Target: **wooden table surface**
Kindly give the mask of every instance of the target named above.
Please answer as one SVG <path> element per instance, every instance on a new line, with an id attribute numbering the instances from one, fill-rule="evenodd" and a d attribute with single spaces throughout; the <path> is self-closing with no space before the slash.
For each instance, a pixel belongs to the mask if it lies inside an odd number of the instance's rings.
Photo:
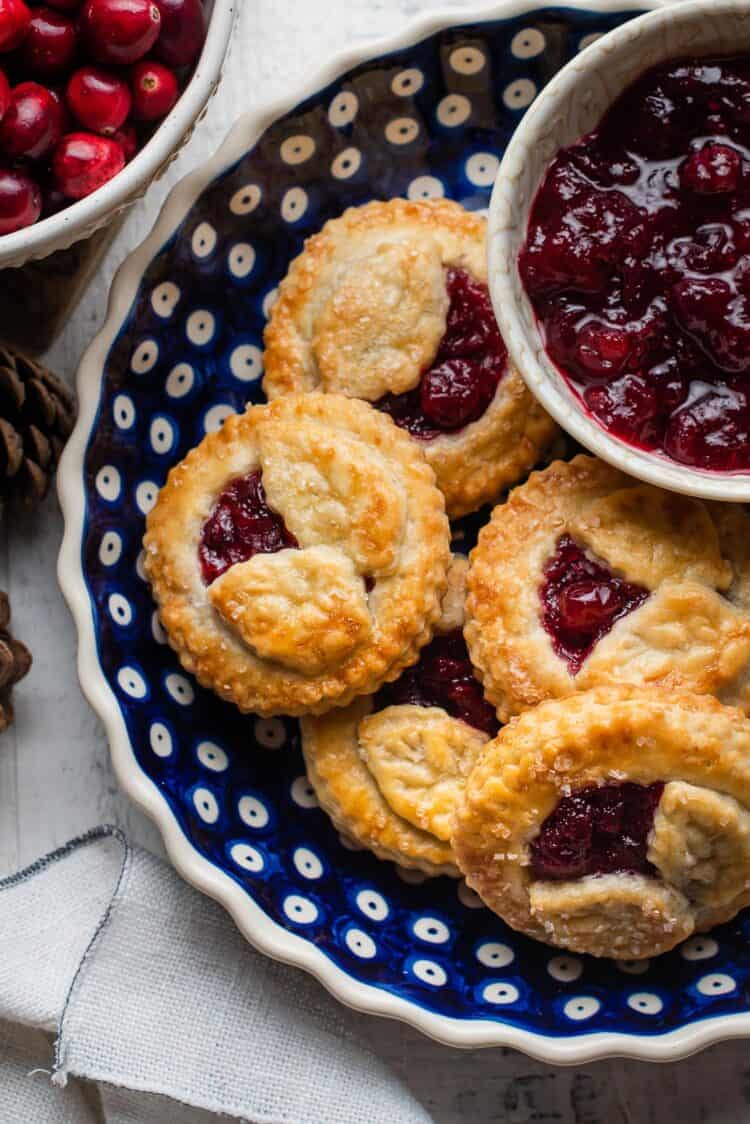
<path id="1" fill-rule="evenodd" d="M 10 591 L 16 633 L 34 649 L 34 670 L 16 691 L 17 724 L 0 738 L 0 875 L 15 870 L 86 829 L 106 821 L 121 824 L 132 841 L 163 855 L 158 832 L 120 792 L 111 769 L 104 732 L 80 693 L 75 670 L 76 647 L 73 625 L 56 583 L 55 564 L 63 525 L 54 495 L 39 514 L 5 525 L 0 550 L 0 587 Z M 750 1066 L 745 1044 L 729 1043 L 680 1064 L 657 1066 L 621 1061 L 599 1063 L 580 1070 L 551 1068 L 509 1051 L 462 1052 L 438 1046 L 399 1024 L 363 1017 L 360 1022 L 374 1049 L 405 1077 L 439 1124 L 557 1122 L 587 1124 L 687 1124 L 700 1121 L 734 1124 L 750 1121 Z M 286 93 L 303 72 L 318 69 L 335 49 L 395 30 L 415 14 L 442 6 L 432 0 L 270 0 L 240 0 L 240 16 L 224 81 L 206 119 L 164 181 L 154 186 L 130 214 L 98 275 L 47 358 L 55 369 L 72 381 L 81 352 L 103 321 L 110 278 L 125 255 L 147 235 L 170 185 L 215 150 L 240 107 L 250 108 Z M 452 0 L 457 16 L 468 0 Z"/>

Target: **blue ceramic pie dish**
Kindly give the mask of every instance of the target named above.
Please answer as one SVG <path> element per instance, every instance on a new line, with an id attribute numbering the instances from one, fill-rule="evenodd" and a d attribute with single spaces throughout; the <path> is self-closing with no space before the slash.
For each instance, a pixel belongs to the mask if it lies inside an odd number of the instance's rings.
<path id="1" fill-rule="evenodd" d="M 186 676 L 165 640 L 140 563 L 144 519 L 171 467 L 230 413 L 262 399 L 262 330 L 275 290 L 305 238 L 347 207 L 375 198 L 450 196 L 471 209 L 486 208 L 502 151 L 526 106 L 552 74 L 593 39 L 654 4 L 592 0 L 560 6 L 506 3 L 486 13 L 435 16 L 364 55 L 340 58 L 290 106 L 238 123 L 217 157 L 174 190 L 150 238 L 124 265 L 114 285 L 108 321 L 83 360 L 79 378 L 81 416 L 60 470 L 60 493 L 67 523 L 59 576 L 79 628 L 81 685 L 106 724 L 120 783 L 159 825 L 172 861 L 184 877 L 225 905 L 248 940 L 270 955 L 311 971 L 342 1001 L 362 1010 L 402 1018 L 442 1041 L 465 1046 L 511 1045 L 550 1062 L 579 1062 L 615 1053 L 656 1060 L 676 1058 L 720 1039 L 750 1033 L 750 914 L 651 963 L 611 963 L 562 954 L 512 932 L 457 881 L 404 874 L 368 854 L 346 848 L 317 803 L 304 775 L 296 722 L 243 716 Z M 455 527 L 465 549 L 482 516 Z"/>

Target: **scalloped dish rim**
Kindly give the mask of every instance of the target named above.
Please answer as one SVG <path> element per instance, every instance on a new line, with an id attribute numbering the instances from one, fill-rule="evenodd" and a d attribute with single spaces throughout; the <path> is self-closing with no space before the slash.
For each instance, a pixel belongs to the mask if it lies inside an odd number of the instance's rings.
<path id="1" fill-rule="evenodd" d="M 723 1040 L 750 1036 L 750 1012 L 702 1018 L 692 1024 L 659 1035 L 595 1032 L 567 1037 L 534 1032 L 486 1018 L 455 1018 L 435 1013 L 378 987 L 355 980 L 310 942 L 275 923 L 237 883 L 192 847 L 158 786 L 138 766 L 117 700 L 105 678 L 98 659 L 93 607 L 84 578 L 81 547 L 86 511 L 83 464 L 87 446 L 97 418 L 103 371 L 107 354 L 131 308 L 145 269 L 177 229 L 199 196 L 212 181 L 237 162 L 272 123 L 355 66 L 412 45 L 451 27 L 516 17 L 541 7 L 535 0 L 505 0 L 490 7 L 436 11 L 407 24 L 400 33 L 339 52 L 293 94 L 265 110 L 245 115 L 235 124 L 216 155 L 173 187 L 149 236 L 120 266 L 111 289 L 105 323 L 83 356 L 78 372 L 79 417 L 58 469 L 58 494 L 66 525 L 58 562 L 58 579 L 76 625 L 78 637 L 78 674 L 83 693 L 105 726 L 117 779 L 126 793 L 158 825 L 171 863 L 185 880 L 226 908 L 246 940 L 266 955 L 309 972 L 339 1001 L 361 1012 L 399 1019 L 438 1041 L 458 1048 L 512 1047 L 542 1062 L 571 1066 L 615 1056 L 652 1061 L 674 1061 Z M 671 0 L 568 0 L 560 7 L 605 13 L 659 7 Z"/>

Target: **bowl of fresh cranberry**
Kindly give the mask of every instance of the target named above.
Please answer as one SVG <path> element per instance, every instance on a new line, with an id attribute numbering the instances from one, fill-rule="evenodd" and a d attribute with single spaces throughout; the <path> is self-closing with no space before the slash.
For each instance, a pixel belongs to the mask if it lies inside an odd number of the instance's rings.
<path id="1" fill-rule="evenodd" d="M 86 238 L 146 190 L 191 132 L 219 79 L 231 32 L 234 0 L 17 0 L 0 0 L 0 267 L 18 266 Z"/>
<path id="2" fill-rule="evenodd" d="M 530 107 L 505 153 L 492 198 L 489 217 L 490 288 L 496 315 L 510 354 L 531 389 L 557 421 L 585 447 L 636 477 L 676 491 L 719 500 L 750 501 L 750 3 L 746 0 L 694 0 L 668 5 L 651 1 L 652 10 L 598 39 L 559 72 Z"/>

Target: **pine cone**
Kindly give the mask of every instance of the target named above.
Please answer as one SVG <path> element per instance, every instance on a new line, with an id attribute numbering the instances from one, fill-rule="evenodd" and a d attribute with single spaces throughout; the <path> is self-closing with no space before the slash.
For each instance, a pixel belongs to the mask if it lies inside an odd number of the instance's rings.
<path id="1" fill-rule="evenodd" d="M 20 353 L 0 346 L 0 497 L 17 498 L 28 508 L 34 508 L 47 494 L 61 451 L 75 423 L 75 398 L 72 392 L 48 369 Z"/>
<path id="2" fill-rule="evenodd" d="M 14 638 L 8 630 L 10 621 L 10 611 L 8 597 L 4 592 L 0 592 L 0 731 L 5 729 L 13 722 L 13 709 L 11 699 L 12 687 L 28 673 L 33 659 L 24 644 Z"/>

